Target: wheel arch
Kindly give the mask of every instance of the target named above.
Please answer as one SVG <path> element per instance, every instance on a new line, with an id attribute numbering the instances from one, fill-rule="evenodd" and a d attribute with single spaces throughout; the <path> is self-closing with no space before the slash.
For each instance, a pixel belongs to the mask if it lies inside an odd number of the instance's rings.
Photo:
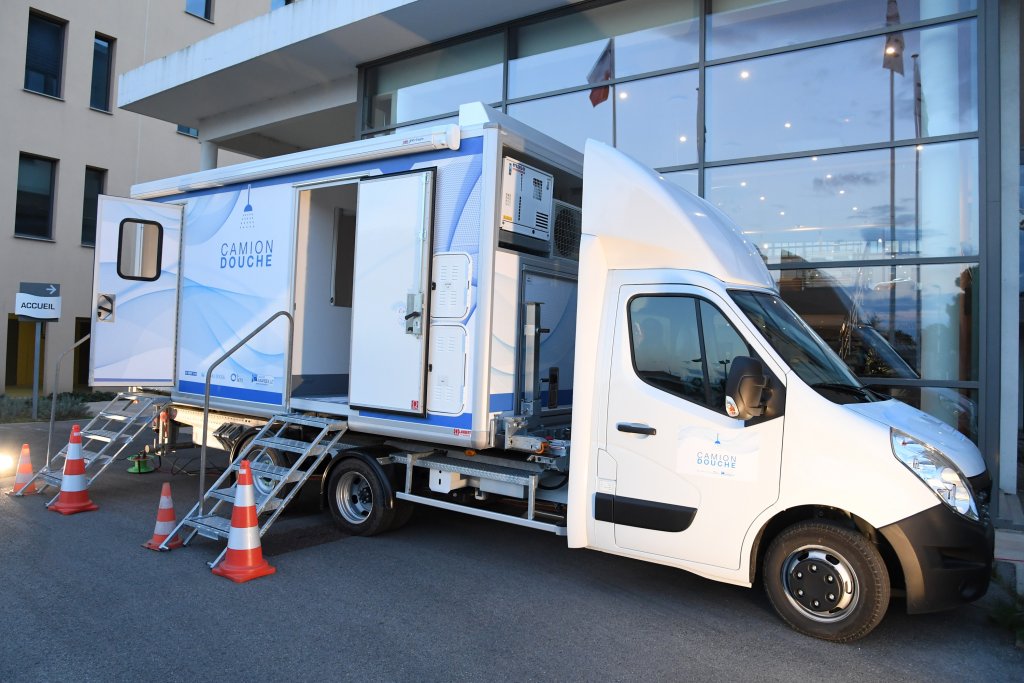
<path id="1" fill-rule="evenodd" d="M 379 462 L 379 458 L 385 458 L 400 450 L 393 447 L 381 444 L 341 450 L 329 462 L 320 481 L 320 493 L 319 498 L 322 506 L 327 507 L 328 482 L 334 469 L 342 463 L 351 459 L 359 459 L 377 472 L 385 491 L 385 507 L 389 510 L 394 509 L 396 501 L 395 492 L 396 488 L 400 488 L 397 478 L 397 468 L 391 464 L 383 465 Z"/>
<path id="2" fill-rule="evenodd" d="M 753 584 L 760 575 L 765 552 L 776 536 L 791 525 L 804 521 L 819 520 L 827 520 L 860 533 L 876 545 L 888 571 L 891 587 L 901 589 L 905 586 L 903 568 L 894 549 L 883 534 L 861 517 L 842 509 L 823 505 L 809 504 L 786 509 L 779 512 L 763 524 L 755 537 L 750 551 L 749 580 Z"/>

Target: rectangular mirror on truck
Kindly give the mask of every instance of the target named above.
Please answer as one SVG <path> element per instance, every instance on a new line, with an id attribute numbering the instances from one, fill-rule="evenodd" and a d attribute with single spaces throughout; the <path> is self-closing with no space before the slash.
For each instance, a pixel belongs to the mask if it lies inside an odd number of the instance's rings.
<path id="1" fill-rule="evenodd" d="M 761 416 L 765 411 L 764 391 L 767 384 L 767 380 L 762 363 L 756 359 L 746 356 L 738 356 L 733 359 L 727 381 L 725 402 L 728 415 L 745 421 L 752 418 Z"/>

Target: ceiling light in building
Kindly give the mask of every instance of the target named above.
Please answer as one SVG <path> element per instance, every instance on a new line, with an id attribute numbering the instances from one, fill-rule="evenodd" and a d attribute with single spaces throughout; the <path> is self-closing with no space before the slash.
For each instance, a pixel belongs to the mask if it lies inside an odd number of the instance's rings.
<path id="1" fill-rule="evenodd" d="M 763 246 L 763 247 L 766 251 L 769 247 L 769 245 L 768 243 L 764 243 Z"/>
<path id="2" fill-rule="evenodd" d="M 858 207 L 857 206 L 853 206 L 852 209 L 854 211 L 858 211 Z"/>
<path id="3" fill-rule="evenodd" d="M 765 201 L 766 197 L 762 195 L 762 196 L 759 197 L 760 201 Z"/>
<path id="4" fill-rule="evenodd" d="M 622 99 L 627 99 L 628 97 L 628 93 L 625 91 L 623 91 L 619 93 L 619 98 Z"/>
<path id="5" fill-rule="evenodd" d="M 819 159 L 818 158 L 817 156 L 812 156 L 814 157 L 811 157 L 812 162 L 815 162 Z"/>
<path id="6" fill-rule="evenodd" d="M 826 174 L 825 178 L 828 179 L 832 179 L 832 174 Z"/>
<path id="7" fill-rule="evenodd" d="M 780 211 L 779 214 L 781 216 L 785 216 L 785 211 Z"/>
<path id="8" fill-rule="evenodd" d="M 917 145 L 916 148 L 917 151 L 923 151 L 924 147 L 923 145 Z"/>
<path id="9" fill-rule="evenodd" d="M 896 48 L 891 45 L 887 47 L 886 46 L 885 53 L 889 55 L 893 55 L 896 54 Z"/>
<path id="10" fill-rule="evenodd" d="M 749 71 L 745 70 L 744 70 L 740 72 L 740 78 L 743 79 L 748 79 L 750 75 Z"/>
<path id="11" fill-rule="evenodd" d="M 841 189 L 839 191 L 840 196 L 841 195 L 845 194 L 845 190 Z"/>
<path id="12" fill-rule="evenodd" d="M 747 186 L 747 182 L 745 181 L 741 181 L 740 184 L 741 187 L 745 187 Z"/>
<path id="13" fill-rule="evenodd" d="M 788 129 L 792 127 L 792 124 L 789 122 L 785 122 L 784 125 L 784 127 Z"/>
<path id="14" fill-rule="evenodd" d="M 679 141 L 680 143 L 684 143 L 687 141 L 687 137 L 685 135 L 681 135 L 680 137 L 679 135 Z"/>

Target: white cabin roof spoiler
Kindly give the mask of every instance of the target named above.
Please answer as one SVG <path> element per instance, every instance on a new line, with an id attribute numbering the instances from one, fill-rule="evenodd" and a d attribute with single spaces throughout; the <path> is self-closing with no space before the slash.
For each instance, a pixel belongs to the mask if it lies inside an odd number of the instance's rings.
<path id="1" fill-rule="evenodd" d="M 590 139 L 585 146 L 582 232 L 606 242 L 607 269 L 673 268 L 705 272 L 724 282 L 775 289 L 774 281 L 754 243 L 745 237 L 732 221 L 708 202 L 682 189 L 625 154 L 603 143 Z"/>

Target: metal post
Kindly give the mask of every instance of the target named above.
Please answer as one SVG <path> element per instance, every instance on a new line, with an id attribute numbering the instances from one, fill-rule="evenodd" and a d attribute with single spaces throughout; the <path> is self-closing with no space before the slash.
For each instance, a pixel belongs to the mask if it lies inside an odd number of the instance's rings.
<path id="1" fill-rule="evenodd" d="M 91 334 L 87 334 L 75 342 L 72 347 L 63 352 L 57 361 L 54 373 L 51 400 L 51 411 L 46 453 L 46 467 L 49 471 L 51 453 L 51 445 L 54 428 L 57 398 L 57 389 L 59 382 L 60 365 L 63 359 L 72 351 L 86 341 L 90 339 Z"/>
<path id="2" fill-rule="evenodd" d="M 210 403 L 211 382 L 213 370 L 279 317 L 283 316 L 287 317 L 289 324 L 289 331 L 284 382 L 282 392 L 284 409 L 289 410 L 290 398 L 291 369 L 292 365 L 291 356 L 294 331 L 294 318 L 289 312 L 282 310 L 274 314 L 211 364 L 206 373 L 205 379 L 202 439 L 200 459 L 198 513 L 200 517 L 204 514 L 204 501 L 208 423 Z"/>
<path id="3" fill-rule="evenodd" d="M 33 377 L 32 404 L 32 409 L 31 413 L 33 422 L 38 418 L 39 380 L 40 368 L 41 338 L 42 322 L 37 320 L 35 330 Z"/>

